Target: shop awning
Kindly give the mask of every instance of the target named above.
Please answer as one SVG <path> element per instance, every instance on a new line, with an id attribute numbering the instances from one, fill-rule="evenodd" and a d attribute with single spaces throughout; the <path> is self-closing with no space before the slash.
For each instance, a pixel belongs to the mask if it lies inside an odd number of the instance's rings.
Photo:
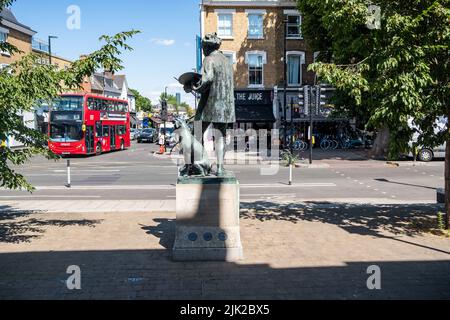
<path id="1" fill-rule="evenodd" d="M 237 122 L 246 123 L 267 122 L 272 123 L 277 122 L 273 113 L 273 105 L 236 105 L 236 114 Z"/>

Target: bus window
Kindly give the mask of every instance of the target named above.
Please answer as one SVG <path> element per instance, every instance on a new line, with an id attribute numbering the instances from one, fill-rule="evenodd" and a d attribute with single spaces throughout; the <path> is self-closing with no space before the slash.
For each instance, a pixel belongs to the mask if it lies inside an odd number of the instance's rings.
<path id="1" fill-rule="evenodd" d="M 95 133 L 97 138 L 102 137 L 103 132 L 102 131 L 102 124 L 99 120 L 97 123 L 96 121 L 96 133 Z"/>
<path id="2" fill-rule="evenodd" d="M 119 111 L 119 103 L 117 102 L 113 102 L 113 111 L 115 112 Z"/>
<path id="3" fill-rule="evenodd" d="M 103 126 L 103 137 L 109 137 L 109 126 Z"/>
<path id="4" fill-rule="evenodd" d="M 95 110 L 95 100 L 93 98 L 89 98 L 88 101 L 88 109 L 91 110 Z"/>
<path id="5" fill-rule="evenodd" d="M 95 110 L 97 111 L 101 111 L 102 109 L 102 104 L 101 100 L 97 99 L 96 98 L 94 102 L 95 104 Z"/>
<path id="6" fill-rule="evenodd" d="M 126 133 L 126 127 L 122 125 L 120 125 L 118 129 L 118 134 L 121 135 L 125 135 Z"/>

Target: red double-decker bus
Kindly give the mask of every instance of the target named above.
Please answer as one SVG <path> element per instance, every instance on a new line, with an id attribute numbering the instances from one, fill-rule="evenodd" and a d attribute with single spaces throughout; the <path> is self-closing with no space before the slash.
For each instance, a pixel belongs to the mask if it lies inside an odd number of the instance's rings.
<path id="1" fill-rule="evenodd" d="M 49 147 L 52 152 L 59 155 L 92 155 L 117 150 L 123 150 L 130 147 L 131 142 L 130 135 L 130 115 L 127 101 L 88 94 L 64 94 L 55 99 L 50 109 L 49 128 Z"/>

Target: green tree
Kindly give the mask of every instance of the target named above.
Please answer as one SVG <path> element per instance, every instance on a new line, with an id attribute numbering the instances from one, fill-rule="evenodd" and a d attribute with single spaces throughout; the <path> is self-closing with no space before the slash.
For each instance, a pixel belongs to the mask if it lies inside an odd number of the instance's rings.
<path id="1" fill-rule="evenodd" d="M 189 116 L 190 118 L 194 113 L 191 107 L 185 102 L 178 103 L 177 100 L 176 95 L 167 94 L 167 97 L 165 93 L 161 93 L 160 98 L 161 102 L 162 101 L 166 99 L 168 103 L 168 105 L 173 107 L 175 109 L 175 113 L 178 114 L 179 114 L 181 108 L 184 108 Z"/>
<path id="2" fill-rule="evenodd" d="M 411 150 L 408 144 L 416 130 L 420 135 L 418 144 L 431 147 L 450 141 L 449 125 L 442 131 L 436 125 L 437 119 L 450 116 L 449 91 L 450 64 L 449 57 L 450 27 L 450 11 L 449 0 L 379 0 L 375 2 L 381 9 L 381 29 L 371 29 L 367 28 L 368 12 L 368 0 L 298 0 L 298 8 L 304 15 L 303 26 L 303 34 L 315 51 L 321 51 L 320 62 L 310 65 L 310 70 L 317 72 L 319 79 L 331 84 L 337 88 L 337 103 L 348 110 L 358 110 L 367 116 L 369 125 L 379 129 L 386 128 L 390 133 L 388 158 L 395 158 L 401 153 Z M 447 142 L 446 172 L 447 226 L 450 227 L 450 144 Z M 418 130 L 411 128 L 410 123 L 411 119 Z"/>
<path id="3" fill-rule="evenodd" d="M 141 111 L 146 113 L 150 113 L 154 110 L 153 109 L 152 103 L 150 99 L 141 95 L 139 91 L 134 89 L 130 89 L 130 91 L 132 91 L 135 96 L 136 100 L 136 105 L 137 111 Z"/>
<path id="4" fill-rule="evenodd" d="M 133 50 L 126 44 L 126 40 L 139 32 L 134 31 L 124 32 L 111 36 L 102 36 L 99 40 L 105 43 L 100 49 L 92 53 L 85 59 L 76 61 L 66 70 L 59 70 L 54 66 L 42 65 L 37 62 L 38 56 L 30 54 L 0 71 L 0 141 L 5 142 L 10 135 L 25 146 L 19 150 L 12 149 L 2 143 L 0 147 L 0 186 L 9 189 L 25 189 L 31 192 L 33 188 L 20 173 L 16 172 L 14 168 L 27 162 L 32 156 L 41 154 L 49 159 L 58 159 L 46 146 L 48 138 L 38 131 L 26 127 L 19 114 L 31 110 L 36 101 L 45 101 L 50 102 L 62 92 L 79 89 L 84 78 L 91 75 L 98 69 L 117 71 L 123 68 L 119 56 L 123 50 Z M 16 55 L 20 50 L 7 43 L 0 43 L 0 50 Z M 14 0 L 0 0 L 0 10 L 6 6 L 11 5 Z"/>

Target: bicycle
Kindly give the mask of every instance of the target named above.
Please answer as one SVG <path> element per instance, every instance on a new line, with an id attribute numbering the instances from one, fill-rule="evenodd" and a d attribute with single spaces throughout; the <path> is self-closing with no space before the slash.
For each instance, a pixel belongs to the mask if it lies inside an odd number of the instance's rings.
<path id="1" fill-rule="evenodd" d="M 309 146 L 305 141 L 301 140 L 296 140 L 293 145 L 293 149 L 296 151 L 305 151 L 309 149 Z"/>

